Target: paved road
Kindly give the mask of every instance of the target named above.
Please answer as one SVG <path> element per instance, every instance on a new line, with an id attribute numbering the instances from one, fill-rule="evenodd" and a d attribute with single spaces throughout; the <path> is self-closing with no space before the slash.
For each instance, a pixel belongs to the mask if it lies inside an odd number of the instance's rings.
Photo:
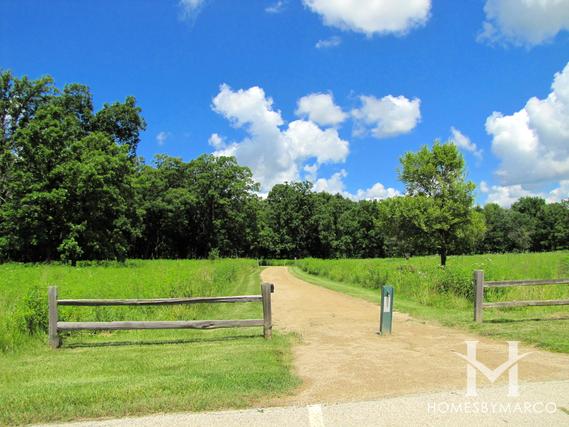
<path id="1" fill-rule="evenodd" d="M 506 386 L 481 389 L 477 398 L 466 398 L 462 391 L 424 394 L 391 398 L 374 401 L 319 405 L 298 406 L 203 413 L 193 413 L 158 415 L 133 418 L 75 423 L 65 425 L 78 427 L 159 426 L 232 427 L 236 426 L 259 427 L 349 427 L 386 426 L 486 426 L 505 425 L 528 426 L 569 426 L 569 381 L 556 382 L 521 384 L 520 398 L 508 398 Z M 483 413 L 484 404 L 487 405 L 489 413 Z M 495 405 L 493 414 L 490 405 Z"/>

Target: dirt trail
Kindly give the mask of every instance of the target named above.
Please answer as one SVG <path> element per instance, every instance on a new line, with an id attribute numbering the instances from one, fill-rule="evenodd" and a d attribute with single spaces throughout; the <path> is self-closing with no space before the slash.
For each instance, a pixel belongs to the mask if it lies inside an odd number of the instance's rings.
<path id="1" fill-rule="evenodd" d="M 493 370 L 508 359 L 507 343 L 480 337 L 458 330 L 424 323 L 401 313 L 395 313 L 393 335 L 388 337 L 377 336 L 379 309 L 377 305 L 307 283 L 291 275 L 285 267 L 269 267 L 262 272 L 262 279 L 275 285 L 273 297 L 273 320 L 277 329 L 293 331 L 301 335 L 303 341 L 294 348 L 294 367 L 304 382 L 296 395 L 278 401 L 279 406 L 285 403 L 305 404 L 319 402 L 333 402 L 372 399 L 388 396 L 430 391 L 464 389 L 466 380 L 465 362 L 452 352 L 466 353 L 465 340 L 478 340 L 478 359 Z M 535 352 L 519 362 L 520 383 L 534 381 L 569 380 L 569 356 L 542 351 L 526 346 L 520 346 L 520 354 L 530 351 Z M 482 387 L 489 384 L 485 377 L 478 374 L 478 384 Z M 497 381 L 504 384 L 509 375 L 505 374 Z"/>

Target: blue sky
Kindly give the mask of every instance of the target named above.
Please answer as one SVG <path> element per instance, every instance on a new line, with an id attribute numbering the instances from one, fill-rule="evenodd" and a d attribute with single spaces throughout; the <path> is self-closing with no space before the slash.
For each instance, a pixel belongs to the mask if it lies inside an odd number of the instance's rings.
<path id="1" fill-rule="evenodd" d="M 522 195 L 539 194 L 553 201 L 569 197 L 569 68 L 569 0 L 520 1 L 516 0 L 408 0 L 292 0 L 278 1 L 192 0 L 18 1 L 0 0 L 0 67 L 34 78 L 50 73 L 58 86 L 77 81 L 91 87 L 97 106 L 135 95 L 148 124 L 138 151 L 149 162 L 156 153 L 165 153 L 188 160 L 206 152 L 235 154 L 240 162 L 251 166 L 264 188 L 286 179 L 311 179 L 318 190 L 339 191 L 356 198 L 388 197 L 404 189 L 397 179 L 398 159 L 403 153 L 438 139 L 456 139 L 467 160 L 469 178 L 478 185 L 477 202 L 495 201 L 506 206 Z"/>

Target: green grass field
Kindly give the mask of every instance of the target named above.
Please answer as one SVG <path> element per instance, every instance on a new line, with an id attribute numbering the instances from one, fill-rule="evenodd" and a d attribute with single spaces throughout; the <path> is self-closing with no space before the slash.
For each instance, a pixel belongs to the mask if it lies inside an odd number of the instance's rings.
<path id="1" fill-rule="evenodd" d="M 473 270 L 480 269 L 485 271 L 486 280 L 569 278 L 569 252 L 563 252 L 449 257 L 447 269 L 441 269 L 438 265 L 438 257 L 418 257 L 409 259 L 337 260 L 306 259 L 297 261 L 292 270 L 297 276 L 307 281 L 360 298 L 375 302 L 380 301 L 379 288 L 386 283 L 395 286 L 395 309 L 425 320 L 434 320 L 444 325 L 458 327 L 501 339 L 520 340 L 549 350 L 569 353 L 569 306 L 545 307 L 532 307 L 484 310 L 484 324 L 473 323 L 473 289 L 472 280 Z M 486 301 L 495 301 L 569 298 L 569 285 L 490 289 L 485 291 Z"/>
<path id="2" fill-rule="evenodd" d="M 276 333 L 271 341 L 262 339 L 262 328 L 231 329 L 209 331 L 171 330 L 99 332 L 77 332 L 65 335 L 63 349 L 50 350 L 45 331 L 47 285 L 58 285 L 60 298 L 134 298 L 260 294 L 259 268 L 253 260 L 222 260 L 217 261 L 130 261 L 123 265 L 114 263 L 84 264 L 76 268 L 59 265 L 33 265 L 11 264 L 0 265 L 0 424 L 18 424 L 162 412 L 203 410 L 244 407 L 266 398 L 289 393 L 300 383 L 290 370 L 292 336 Z M 64 320 L 113 320 L 262 318 L 262 309 L 259 303 L 209 304 L 187 306 L 135 307 L 60 307 L 60 317 Z"/>
<path id="3" fill-rule="evenodd" d="M 125 263 L 84 263 L 75 268 L 57 264 L 0 264 L 0 424 L 19 424 L 101 417 L 112 417 L 161 412 L 206 410 L 243 407 L 292 392 L 299 382 L 291 370 L 291 347 L 296 337 L 277 333 L 271 341 L 263 340 L 261 328 L 204 331 L 176 330 L 156 331 L 76 332 L 65 335 L 63 349 L 51 350 L 47 345 L 47 285 L 58 285 L 60 298 L 136 298 L 259 294 L 259 267 L 254 260 L 184 261 L 134 261 Z M 472 323 L 472 270 L 484 269 L 488 280 L 569 277 L 569 251 L 543 254 L 521 254 L 450 257 L 447 269 L 438 268 L 438 257 L 421 257 L 409 259 L 337 260 L 306 259 L 297 261 L 291 271 L 305 280 L 377 303 L 381 285 L 388 283 L 396 287 L 396 309 L 422 319 L 431 320 L 503 339 L 522 340 L 553 351 L 569 352 L 569 307 L 541 307 L 485 311 L 485 324 Z M 60 318 L 67 321 L 150 320 L 260 318 L 263 312 L 259 303 L 154 307 L 60 307 Z M 487 292 L 487 299 L 494 301 L 513 299 L 553 299 L 569 296 L 569 285 L 502 289 Z"/>

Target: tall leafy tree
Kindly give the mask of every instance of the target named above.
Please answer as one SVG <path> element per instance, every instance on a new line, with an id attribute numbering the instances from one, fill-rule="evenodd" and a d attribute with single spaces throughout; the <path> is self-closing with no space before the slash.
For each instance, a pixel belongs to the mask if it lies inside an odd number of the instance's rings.
<path id="1" fill-rule="evenodd" d="M 314 246 L 314 240 L 317 232 L 313 218 L 315 210 L 315 201 L 311 189 L 312 185 L 307 182 L 276 184 L 269 193 L 266 201 L 268 212 L 266 219 L 263 245 L 267 251 L 278 257 L 287 258 L 302 257 L 311 255 L 311 250 Z"/>
<path id="2" fill-rule="evenodd" d="M 146 124 L 141 114 L 141 108 L 136 105 L 136 99 L 132 96 L 128 96 L 124 102 L 116 102 L 112 104 L 105 104 L 101 110 L 96 113 L 92 119 L 91 130 L 103 132 L 110 136 L 117 144 L 127 146 L 131 156 L 135 157 L 137 147 L 140 141 L 139 133 L 146 128 Z"/>
<path id="3" fill-rule="evenodd" d="M 189 184 L 196 197 L 196 215 L 193 222 L 197 228 L 195 245 L 197 249 L 197 256 L 207 256 L 213 251 L 225 256 L 244 256 L 252 252 L 256 232 L 256 211 L 255 194 L 259 189 L 259 185 L 253 181 L 251 169 L 239 165 L 234 157 L 219 157 L 211 155 L 203 155 L 189 162 Z"/>
<path id="4" fill-rule="evenodd" d="M 417 153 L 409 152 L 402 156 L 399 177 L 406 186 L 407 196 L 415 198 L 423 207 L 419 210 L 420 214 L 415 218 L 415 225 L 419 227 L 425 235 L 432 239 L 433 244 L 440 256 L 441 265 L 445 267 L 448 254 L 460 243 L 459 239 L 464 238 L 465 233 L 475 224 L 473 205 L 474 201 L 473 192 L 475 188 L 474 184 L 466 180 L 465 166 L 464 159 L 455 145 L 451 143 L 443 144 L 436 141 L 430 150 L 427 146 L 422 147 Z"/>
<path id="5" fill-rule="evenodd" d="M 432 253 L 433 244 L 431 237 L 426 231 L 425 222 L 428 214 L 426 205 L 420 197 L 402 196 L 384 200 L 379 203 L 379 210 L 377 220 L 377 224 L 385 233 L 384 243 L 385 247 L 385 252 L 387 256 L 396 256 L 407 257 Z"/>
<path id="6" fill-rule="evenodd" d="M 15 179 L 13 175 L 15 162 L 18 150 L 14 142 L 14 136 L 18 129 L 24 129 L 35 115 L 37 110 L 53 96 L 54 88 L 51 77 L 46 76 L 37 80 L 31 80 L 26 77 L 15 78 L 10 71 L 0 71 L 0 206 L 8 200 L 10 196 L 9 183 Z"/>
<path id="7" fill-rule="evenodd" d="M 532 244 L 531 232 L 532 230 L 532 224 L 527 216 L 511 209 L 503 208 L 494 203 L 488 203 L 481 211 L 485 218 L 486 228 L 486 232 L 484 237 L 480 244 L 480 250 L 483 252 L 501 253 L 510 252 L 521 252 L 529 250 Z"/>
<path id="8" fill-rule="evenodd" d="M 539 243 L 543 250 L 556 250 L 569 249 L 569 200 L 557 203 L 546 204 L 543 208 L 540 218 L 540 232 L 541 239 Z"/>
<path id="9" fill-rule="evenodd" d="M 114 134 L 94 129 L 92 97 L 87 87 L 75 84 L 66 86 L 61 92 L 53 88 L 50 77 L 31 82 L 25 78 L 15 80 L 7 71 L 2 76 L 2 144 L 1 159 L 2 177 L 0 185 L 1 200 L 0 209 L 0 257 L 28 261 L 63 259 L 73 263 L 82 258 L 93 259 L 124 258 L 127 254 L 133 237 L 138 231 L 136 208 L 132 180 L 136 171 L 136 159 L 130 155 L 130 146 L 117 144 Z M 128 102 L 123 109 L 131 109 L 130 117 L 138 116 L 139 108 Z M 138 117 L 129 128 L 141 130 L 142 119 Z M 108 121 L 113 121 L 110 113 Z"/>
<path id="10" fill-rule="evenodd" d="M 545 247 L 541 244 L 548 238 L 544 235 L 544 231 L 542 225 L 546 203 L 545 199 L 538 197 L 522 197 L 512 205 L 511 210 L 524 216 L 526 225 L 529 232 L 530 241 L 530 245 L 529 249 L 533 251 L 540 251 Z"/>
<path id="11" fill-rule="evenodd" d="M 255 252 L 258 233 L 257 228 L 257 217 L 258 211 L 256 191 L 259 187 L 253 182 L 250 170 L 238 165 L 234 158 L 208 155 L 201 156 L 187 163 L 178 158 L 161 155 L 156 158 L 154 167 L 146 166 L 142 169 L 137 180 L 137 189 L 144 218 L 143 225 L 144 231 L 136 246 L 136 253 L 143 257 L 206 257 L 213 253 L 223 256 L 249 256 Z"/>

